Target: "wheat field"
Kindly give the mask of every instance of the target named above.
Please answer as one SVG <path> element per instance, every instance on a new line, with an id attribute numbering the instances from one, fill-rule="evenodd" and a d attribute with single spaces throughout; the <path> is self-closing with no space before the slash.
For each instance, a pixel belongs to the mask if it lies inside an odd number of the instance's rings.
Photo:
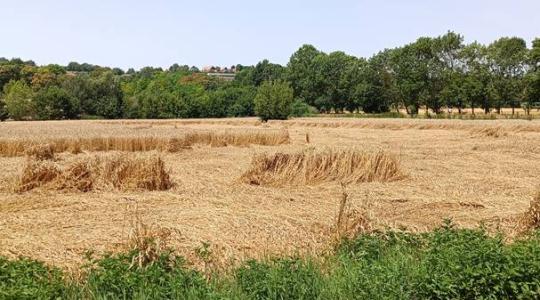
<path id="1" fill-rule="evenodd" d="M 540 121 L 510 120 L 445 120 L 310 118 L 263 123 L 253 118 L 237 119 L 7 122 L 0 125 L 0 256 L 28 256 L 67 268 L 82 264 L 85 251 L 107 252 L 119 250 L 127 239 L 134 214 L 147 224 L 170 230 L 172 247 L 190 259 L 203 242 L 211 245 L 212 252 L 223 264 L 275 254 L 320 253 L 327 251 L 332 237 L 329 232 L 336 222 L 344 188 L 348 196 L 349 212 L 362 212 L 373 229 L 397 228 L 412 231 L 425 231 L 440 225 L 444 219 L 451 218 L 460 227 L 474 227 L 484 223 L 491 231 L 516 232 L 519 217 L 526 213 L 540 186 Z"/>

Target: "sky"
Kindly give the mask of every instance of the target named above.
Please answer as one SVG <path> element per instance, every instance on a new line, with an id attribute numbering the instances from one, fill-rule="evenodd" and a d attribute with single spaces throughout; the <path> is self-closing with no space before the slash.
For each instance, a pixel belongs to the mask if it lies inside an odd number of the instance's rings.
<path id="1" fill-rule="evenodd" d="M 139 69 L 144 66 L 167 67 L 174 63 L 201 66 L 211 65 L 228 66 L 237 64 L 252 65 L 265 58 L 275 63 L 286 64 L 294 51 L 304 44 L 311 44 L 325 52 L 342 51 L 355 56 L 368 57 L 385 48 L 393 48 L 413 41 L 421 36 L 438 36 L 450 30 L 463 34 L 466 42 L 478 41 L 487 44 L 502 36 L 520 36 L 530 43 L 536 37 L 540 37 L 540 0 L 335 0 L 331 1 L 309 0 L 219 0 L 194 1 L 174 0 L 0 0 L 0 57 L 30 59 L 41 65 L 53 63 L 65 65 L 70 61 L 85 62 L 104 66 Z"/>

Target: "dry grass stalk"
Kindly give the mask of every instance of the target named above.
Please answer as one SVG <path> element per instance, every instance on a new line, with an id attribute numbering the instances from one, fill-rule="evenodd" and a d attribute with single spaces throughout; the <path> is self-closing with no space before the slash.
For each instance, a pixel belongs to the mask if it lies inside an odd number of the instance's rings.
<path id="1" fill-rule="evenodd" d="M 531 202 L 529 208 L 518 220 L 518 231 L 522 233 L 531 231 L 532 230 L 540 229 L 540 191 L 538 191 L 537 194 Z"/>
<path id="2" fill-rule="evenodd" d="M 348 204 L 349 195 L 344 184 L 342 182 L 342 193 L 339 205 L 338 213 L 334 227 L 334 241 L 336 245 L 340 243 L 343 238 L 353 238 L 359 235 L 359 234 L 368 232 L 372 230 L 372 226 L 370 221 L 366 216 L 365 212 L 361 212 L 351 208 L 349 202 Z"/>
<path id="3" fill-rule="evenodd" d="M 270 185 L 277 186 L 290 184 L 295 185 L 311 185 L 323 182 L 338 181 L 349 184 L 350 183 L 371 182 L 375 181 L 386 182 L 401 179 L 403 175 L 400 169 L 399 160 L 394 156 L 383 151 L 369 153 L 352 149 L 350 150 L 326 150 L 321 152 L 308 150 L 298 153 L 287 153 L 263 154 L 253 157 L 250 168 L 240 177 L 243 182 L 256 185 Z"/>
<path id="4" fill-rule="evenodd" d="M 53 160 L 54 158 L 54 150 L 51 144 L 37 144 L 39 145 L 30 146 L 27 150 L 26 148 L 25 153 L 27 156 L 35 158 L 37 160 Z"/>
<path id="5" fill-rule="evenodd" d="M 309 133 L 306 133 L 305 136 L 305 140 L 306 144 L 309 144 L 310 142 L 310 137 Z"/>
<path id="6" fill-rule="evenodd" d="M 96 189 L 141 190 L 165 190 L 171 188 L 173 184 L 162 160 L 159 156 L 139 157 L 129 157 L 119 154 L 102 157 L 86 157 L 71 163 L 63 168 L 50 162 L 28 159 L 16 184 L 15 191 L 20 192 L 30 191 L 35 188 L 41 187 L 45 189 L 64 191 L 75 191 L 86 192 Z"/>
<path id="7" fill-rule="evenodd" d="M 172 233 L 172 231 L 167 228 L 150 226 L 143 223 L 139 216 L 137 216 L 131 227 L 133 227 L 129 233 L 127 246 L 130 251 L 135 251 L 136 255 L 133 257 L 131 267 L 136 266 L 140 268 L 150 265 L 158 259 L 165 252 L 170 250 L 169 243 Z"/>
<path id="8" fill-rule="evenodd" d="M 52 138 L 44 140 L 32 138 L 6 139 L 0 140 L 0 156 L 22 156 L 28 151 L 25 149 L 36 149 L 32 152 L 48 150 L 54 153 L 69 152 L 76 154 L 85 151 L 114 151 L 137 152 L 157 150 L 162 151 L 175 152 L 187 149 L 196 144 L 209 145 L 214 147 L 235 146 L 247 146 L 252 144 L 263 145 L 278 145 L 290 143 L 289 133 L 284 130 L 260 130 L 236 131 L 229 130 L 217 132 L 209 131 L 193 132 L 177 137 L 140 136 L 72 138 L 73 137 L 59 138 Z M 41 146 L 45 143 L 48 146 Z"/>

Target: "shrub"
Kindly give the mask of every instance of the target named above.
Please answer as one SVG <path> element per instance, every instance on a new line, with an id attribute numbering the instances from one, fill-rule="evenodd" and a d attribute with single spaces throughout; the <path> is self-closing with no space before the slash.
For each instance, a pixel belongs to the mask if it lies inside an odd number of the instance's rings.
<path id="1" fill-rule="evenodd" d="M 94 298 L 104 299 L 210 299 L 215 293 L 202 275 L 196 271 L 186 268 L 184 260 L 167 252 L 163 253 L 151 264 L 141 267 L 132 263 L 138 251 L 132 251 L 131 253 L 105 257 L 95 261 L 88 265 L 88 275 L 85 287 Z"/>
<path id="2" fill-rule="evenodd" d="M 5 113 L 8 113 L 10 117 L 16 120 L 21 120 L 27 118 L 31 118 L 33 115 L 34 106 L 33 101 L 34 94 L 33 96 L 32 88 L 22 80 L 17 81 L 13 81 L 13 80 L 4 86 L 5 98 Z"/>
<path id="3" fill-rule="evenodd" d="M 264 262 L 258 262 L 253 260 L 249 261 L 237 270 L 235 274 L 238 286 L 249 298 L 258 299 L 316 299 L 321 292 L 322 284 L 322 276 L 320 270 L 313 264 L 304 260 L 296 259 L 277 259 L 266 263 Z"/>
<path id="4" fill-rule="evenodd" d="M 329 298 L 377 298 L 382 297 L 396 299 L 406 298 L 419 299 L 500 299 L 515 298 L 532 299 L 540 296 L 540 240 L 537 235 L 506 246 L 500 236 L 490 237 L 482 230 L 456 229 L 448 222 L 442 227 L 430 233 L 420 235 L 409 233 L 386 233 L 360 236 L 353 240 L 346 241 L 339 247 L 337 264 L 329 279 Z"/>
<path id="5" fill-rule="evenodd" d="M 76 118 L 78 115 L 78 108 L 76 104 L 76 100 L 62 88 L 56 86 L 52 86 L 41 89 L 35 96 L 35 105 L 38 118 L 42 120 L 55 119 L 53 120 Z"/>
<path id="6" fill-rule="evenodd" d="M 258 89 L 254 102 L 255 106 L 255 114 L 265 121 L 272 119 L 281 119 L 279 120 L 287 119 L 291 112 L 291 104 L 293 100 L 293 91 L 287 82 L 280 81 L 268 82 L 263 83 Z"/>
<path id="7" fill-rule="evenodd" d="M 46 267 L 43 263 L 28 259 L 7 260 L 7 259 L 0 257 L 0 299 L 57 299 L 62 297 L 66 290 L 62 277 L 62 273 L 58 269 Z"/>
<path id="8" fill-rule="evenodd" d="M 389 233 L 376 233 L 358 236 L 356 239 L 346 240 L 338 247 L 335 265 L 331 270 L 328 280 L 327 287 L 323 298 L 356 299 L 410 299 L 414 297 L 416 279 L 423 270 L 418 265 L 420 250 L 423 241 L 420 237 L 412 234 L 388 232 Z"/>
<path id="9" fill-rule="evenodd" d="M 309 105 L 301 99 L 296 99 L 291 105 L 291 111 L 290 116 L 295 117 L 302 117 L 312 115 L 318 113 L 317 109 L 316 108 Z"/>

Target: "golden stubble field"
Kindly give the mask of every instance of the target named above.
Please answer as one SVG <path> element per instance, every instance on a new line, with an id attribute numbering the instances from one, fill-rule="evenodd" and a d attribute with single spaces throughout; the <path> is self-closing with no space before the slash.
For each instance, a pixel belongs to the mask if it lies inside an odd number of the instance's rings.
<path id="1" fill-rule="evenodd" d="M 392 228 L 423 232 L 439 225 L 449 217 L 459 226 L 474 227 L 484 223 L 491 230 L 513 234 L 516 218 L 527 209 L 540 184 L 540 121 L 501 120 L 489 121 L 311 118 L 263 123 L 251 118 L 212 120 L 55 121 L 41 122 L 7 122 L 0 125 L 0 255 L 32 257 L 62 267 L 73 267 L 83 262 L 85 252 L 92 250 L 99 253 L 121 250 L 136 218 L 150 226 L 167 228 L 172 232 L 170 244 L 180 253 L 196 260 L 195 250 L 207 242 L 218 264 L 230 264 L 247 258 L 281 254 L 316 254 L 329 249 L 343 190 L 340 180 L 326 179 L 307 183 L 291 175 L 290 185 L 282 176 L 279 184 L 259 185 L 246 183 L 241 177 L 249 168 L 253 157 L 261 154 L 298 153 L 305 151 L 347 151 L 352 149 L 367 153 L 388 153 L 399 160 L 400 175 L 395 180 L 353 181 L 345 182 L 350 213 L 364 214 L 373 229 Z M 169 190 L 153 191 L 139 189 L 97 188 L 86 191 L 37 188 L 26 191 L 16 190 L 16 181 L 27 159 L 21 152 L 27 150 L 29 141 L 44 143 L 56 142 L 56 148 L 66 152 L 57 153 L 54 163 L 60 165 L 88 157 L 99 159 L 119 150 L 132 150 L 117 155 L 142 159 L 161 157 L 174 185 Z M 263 145 L 240 142 L 242 134 L 263 135 L 270 132 L 279 135 L 289 133 L 289 143 L 264 140 Z M 140 139 L 134 147 L 128 139 Z M 90 149 L 92 143 L 100 143 L 99 147 Z"/>

